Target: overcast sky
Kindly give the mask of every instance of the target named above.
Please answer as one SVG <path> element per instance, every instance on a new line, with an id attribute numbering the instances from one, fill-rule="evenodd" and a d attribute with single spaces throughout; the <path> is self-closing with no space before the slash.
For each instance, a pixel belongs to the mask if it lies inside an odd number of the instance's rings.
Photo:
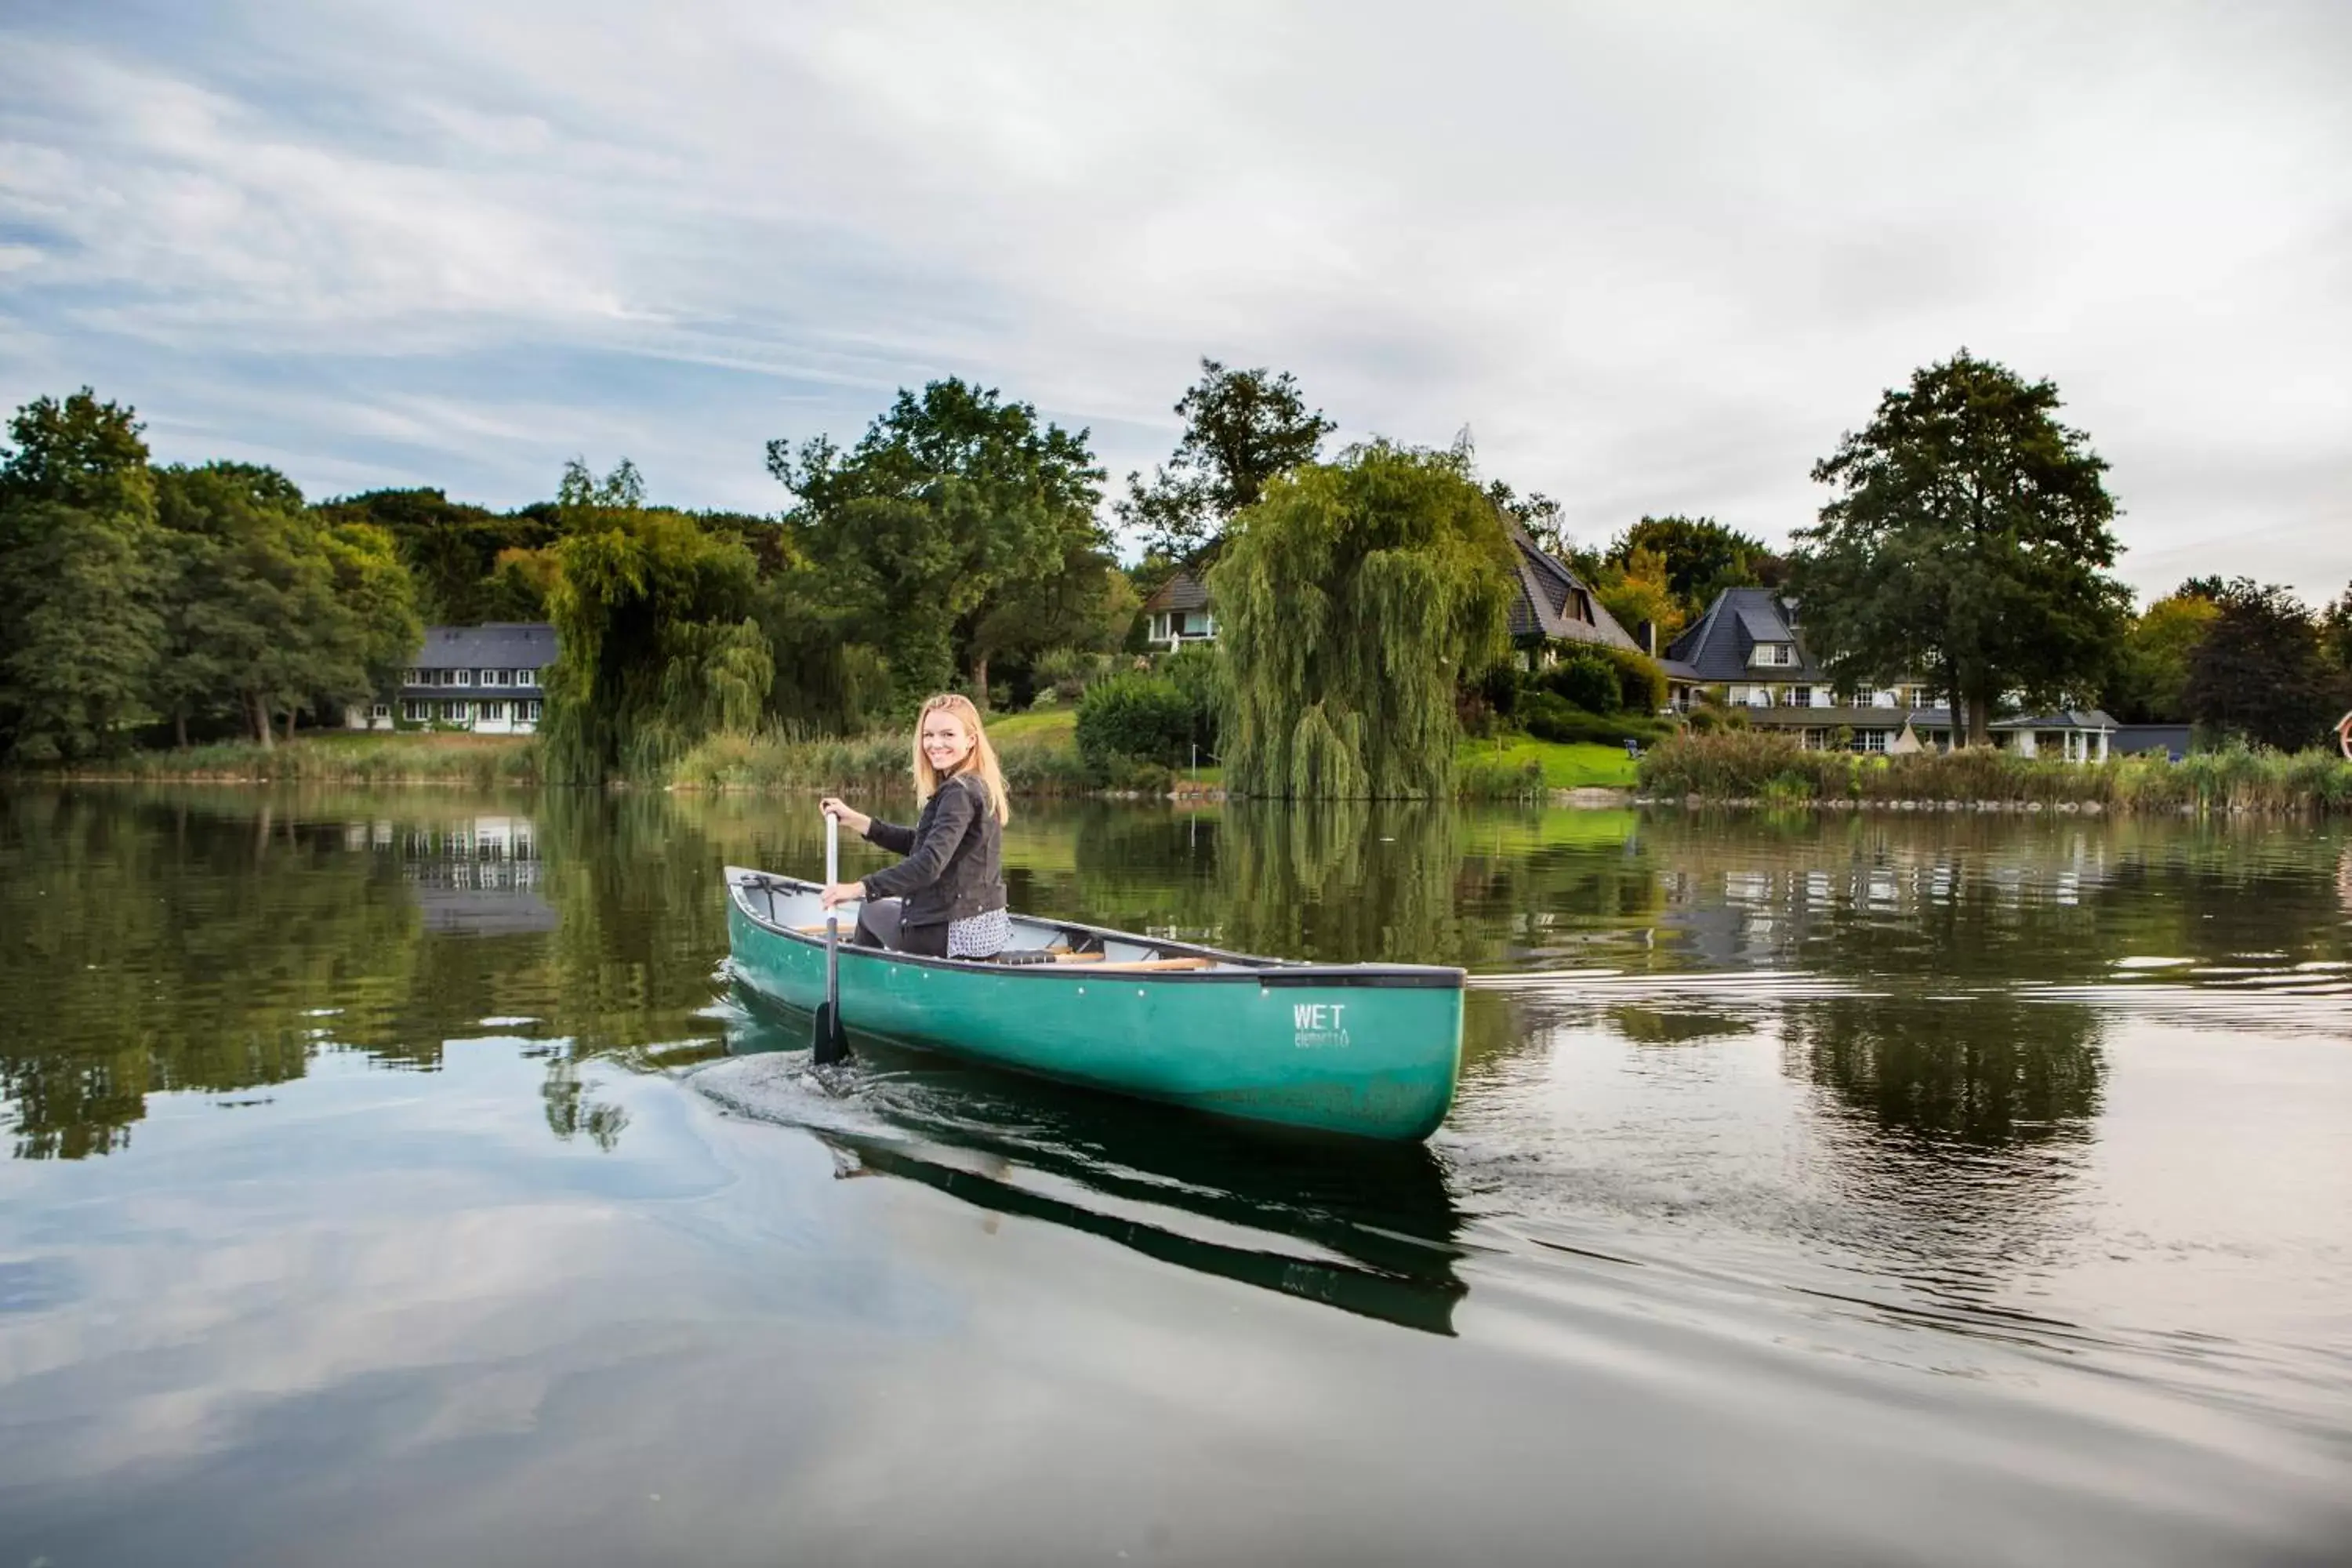
<path id="1" fill-rule="evenodd" d="M 1442 446 L 1468 425 L 1485 472 L 1560 499 L 1576 536 L 1596 542 L 1645 512 L 1702 512 L 1778 541 L 1821 504 L 1807 470 L 1915 368 L 1962 347 L 2054 382 L 2113 470 L 2128 579 L 2159 592 L 2189 573 L 2249 574 L 2333 598 L 2352 571 L 2352 5 L 1443 4 L 722 4 L 414 0 L 388 5 L 0 0 L 0 402 L 89 384 L 140 409 L 160 458 L 273 462 L 315 496 L 420 483 L 498 507 L 549 496 L 564 458 L 637 460 L 657 501 L 773 511 L 785 500 L 761 466 L 768 437 L 853 438 L 898 386 L 960 374 L 1087 427 L 1114 478 L 1165 457 L 1199 356 L 1290 369 L 1343 432 Z"/>

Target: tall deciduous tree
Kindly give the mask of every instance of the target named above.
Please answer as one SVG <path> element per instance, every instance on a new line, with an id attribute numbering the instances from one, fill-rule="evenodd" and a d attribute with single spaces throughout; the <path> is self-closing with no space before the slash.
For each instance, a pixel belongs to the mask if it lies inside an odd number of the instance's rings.
<path id="1" fill-rule="evenodd" d="M 1306 465 L 1274 481 L 1257 505 L 1236 517 L 1222 559 L 1210 574 L 1231 680 L 1231 704 L 1220 743 L 1229 785 L 1242 795 L 1297 798 L 1439 797 L 1448 789 L 1457 735 L 1456 682 L 1477 678 L 1507 658 L 1512 551 L 1500 515 L 1458 456 L 1377 445 L 1351 449 L 1335 465 Z"/>
<path id="2" fill-rule="evenodd" d="M 2213 595 L 2192 586 L 2153 602 L 2130 624 L 2101 698 L 2103 707 L 2124 722 L 2185 722 L 2189 718 L 2185 697 L 2191 658 L 2221 612 Z"/>
<path id="3" fill-rule="evenodd" d="M 1335 425 L 1318 410 L 1308 410 L 1293 374 L 1259 368 L 1234 370 L 1204 356 L 1200 378 L 1173 406 L 1185 426 L 1170 462 L 1157 469 L 1148 484 L 1138 471 L 1128 476 L 1128 495 L 1116 504 L 1121 522 L 1142 532 L 1147 548 L 1203 566 L 1213 563 L 1230 519 L 1258 500 L 1269 480 L 1293 467 L 1314 460 Z"/>
<path id="4" fill-rule="evenodd" d="M 318 510 L 331 528 L 361 523 L 385 531 L 412 575 L 418 613 L 432 624 L 469 625 L 485 621 L 537 619 L 542 613 L 548 574 L 529 563 L 510 570 L 510 564 L 551 545 L 557 532 L 553 510 L 542 505 L 502 517 L 477 505 L 451 501 L 437 489 L 379 490 L 322 503 Z"/>
<path id="5" fill-rule="evenodd" d="M 1994 706 L 2012 691 L 2032 703 L 2062 700 L 2095 687 L 2111 659 L 2129 595 L 2107 572 L 2119 551 L 2111 529 L 2116 508 L 2101 479 L 2106 465 L 2090 449 L 2085 434 L 2058 423 L 2058 389 L 1962 352 L 1950 360 L 1916 372 L 1907 389 L 1886 392 L 1871 424 L 1815 466 L 1811 478 L 1835 490 L 1814 526 L 1799 531 L 1791 577 L 1811 639 L 1842 685 L 1864 686 L 1918 675 L 1950 700 L 1970 743 L 1986 743 Z"/>
<path id="6" fill-rule="evenodd" d="M 187 719 L 212 709 L 235 708 L 261 745 L 271 744 L 273 717 L 283 716 L 289 734 L 295 711 L 308 706 L 329 712 L 383 689 L 422 637 L 409 575 L 384 531 L 357 522 L 330 526 L 285 476 L 268 468 L 218 462 L 198 468 L 169 468 L 156 475 L 160 520 L 166 532 L 163 662 L 156 687 L 157 705 L 172 717 L 183 741 Z"/>
<path id="7" fill-rule="evenodd" d="M 142 713 L 163 627 L 156 608 L 154 497 L 141 428 L 131 407 L 100 402 L 87 386 L 66 399 L 38 398 L 20 408 L 9 423 L 14 447 L 0 447 L 0 752 L 28 761 L 82 755 L 121 744 L 126 725 Z"/>
<path id="8" fill-rule="evenodd" d="M 2289 589 L 2241 578 L 2221 586 L 2213 597 L 2218 612 L 2189 658 L 2183 701 L 2191 719 L 2212 731 L 2285 750 L 2310 744 L 2322 735 L 2343 694 L 2324 657 L 2316 617 Z"/>
<path id="9" fill-rule="evenodd" d="M 1760 541 L 1706 517 L 1644 516 L 1612 542 L 1604 558 L 1610 565 L 1628 569 L 1638 552 L 1652 552 L 1661 560 L 1667 588 L 1681 604 L 1686 619 L 1699 615 L 1719 592 L 1734 586 L 1770 585 L 1786 568 Z"/>
<path id="10" fill-rule="evenodd" d="M 768 468 L 799 500 L 789 519 L 800 547 L 886 654 L 902 705 L 950 686 L 960 668 L 969 675 L 975 697 L 986 701 L 989 658 L 1004 647 L 1003 611 L 1074 570 L 1100 577 L 1106 539 L 1095 516 L 1103 473 L 1094 463 L 1085 429 L 1074 434 L 1039 420 L 1033 406 L 952 378 L 928 384 L 919 396 L 904 391 L 848 452 L 821 436 L 793 450 L 782 439 L 768 444 Z"/>
<path id="11" fill-rule="evenodd" d="M 1655 649 L 1663 650 L 1680 631 L 1687 614 L 1684 602 L 1673 588 L 1667 563 L 1659 552 L 1644 547 L 1632 550 L 1622 561 L 1611 560 L 1592 585 L 1609 613 L 1630 633 L 1637 636 L 1644 623 L 1654 629 Z"/>

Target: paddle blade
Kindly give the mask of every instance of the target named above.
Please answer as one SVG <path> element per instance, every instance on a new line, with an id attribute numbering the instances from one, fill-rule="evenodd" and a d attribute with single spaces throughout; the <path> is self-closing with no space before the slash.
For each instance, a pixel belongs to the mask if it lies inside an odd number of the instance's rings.
<path id="1" fill-rule="evenodd" d="M 821 1066 L 834 1064 L 845 1058 L 848 1054 L 845 1037 L 831 1002 L 819 1003 L 813 1016 L 812 1047 L 814 1063 Z"/>

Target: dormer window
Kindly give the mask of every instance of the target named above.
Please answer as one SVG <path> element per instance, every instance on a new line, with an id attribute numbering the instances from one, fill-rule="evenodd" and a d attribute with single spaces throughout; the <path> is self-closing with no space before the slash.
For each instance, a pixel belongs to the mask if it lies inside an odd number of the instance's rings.
<path id="1" fill-rule="evenodd" d="M 1769 642 L 1757 644 L 1751 653 L 1751 665 L 1758 667 L 1793 667 L 1797 662 L 1793 645 L 1789 643 Z"/>

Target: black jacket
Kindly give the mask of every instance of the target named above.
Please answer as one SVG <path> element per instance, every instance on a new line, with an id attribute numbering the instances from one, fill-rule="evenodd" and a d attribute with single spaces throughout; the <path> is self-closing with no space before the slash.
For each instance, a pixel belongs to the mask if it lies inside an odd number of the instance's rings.
<path id="1" fill-rule="evenodd" d="M 950 776 L 927 802 L 914 828 L 872 820 L 864 836 L 872 843 L 907 857 L 898 864 L 864 877 L 863 884 L 869 898 L 902 897 L 902 926 L 922 926 L 965 919 L 1006 906 L 1007 898 L 1001 872 L 1001 826 L 993 812 L 985 783 L 974 773 L 964 773 Z"/>

